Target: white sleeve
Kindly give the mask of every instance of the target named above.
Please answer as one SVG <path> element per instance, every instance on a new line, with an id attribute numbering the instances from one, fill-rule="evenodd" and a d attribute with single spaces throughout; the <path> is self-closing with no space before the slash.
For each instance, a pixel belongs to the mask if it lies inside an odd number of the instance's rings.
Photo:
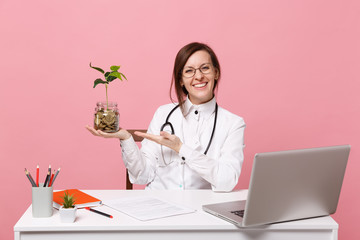
<path id="1" fill-rule="evenodd" d="M 232 191 L 238 182 L 244 157 L 243 153 L 244 143 L 244 134 L 245 124 L 241 117 L 236 123 L 231 126 L 225 141 L 221 147 L 221 151 L 219 159 L 212 158 L 183 144 L 179 152 L 180 157 L 184 157 L 188 166 L 199 174 L 203 178 L 211 184 L 213 191 L 226 191 L 224 192 Z"/>
<path id="2" fill-rule="evenodd" d="M 130 181 L 135 184 L 147 184 L 153 180 L 155 176 L 156 166 L 157 168 L 158 151 L 159 147 L 158 144 L 152 141 L 145 139 L 141 142 L 141 150 L 137 145 L 132 137 L 128 139 L 119 141 L 122 148 L 122 158 L 124 162 L 126 168 L 128 169 Z M 157 118 L 159 108 L 155 113 L 153 118 L 150 124 L 147 132 L 153 134 L 159 134 L 159 124 Z"/>

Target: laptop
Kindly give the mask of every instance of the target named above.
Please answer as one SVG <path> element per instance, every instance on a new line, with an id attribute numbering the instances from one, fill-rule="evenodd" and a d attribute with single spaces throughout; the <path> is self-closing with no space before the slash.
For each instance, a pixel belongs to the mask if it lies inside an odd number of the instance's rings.
<path id="1" fill-rule="evenodd" d="M 255 154 L 252 170 L 247 199 L 242 201 L 238 201 L 203 205 L 203 210 L 207 212 L 230 222 L 241 227 L 245 227 L 296 220 L 329 215 L 335 213 L 337 206 L 351 145 L 344 145 L 340 146 L 336 146 L 285 151 L 262 153 Z"/>

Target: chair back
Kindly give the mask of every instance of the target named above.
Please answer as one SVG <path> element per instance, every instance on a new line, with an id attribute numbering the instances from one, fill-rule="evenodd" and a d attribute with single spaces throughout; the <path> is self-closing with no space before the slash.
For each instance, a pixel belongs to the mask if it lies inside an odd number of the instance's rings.
<path id="1" fill-rule="evenodd" d="M 136 131 L 142 132 L 146 133 L 148 131 L 145 129 L 130 129 L 132 130 L 127 130 L 132 136 L 135 142 L 140 142 L 144 139 L 143 138 L 138 136 L 133 133 Z M 126 190 L 132 190 L 133 188 L 133 184 L 130 182 L 128 170 L 126 170 Z"/>

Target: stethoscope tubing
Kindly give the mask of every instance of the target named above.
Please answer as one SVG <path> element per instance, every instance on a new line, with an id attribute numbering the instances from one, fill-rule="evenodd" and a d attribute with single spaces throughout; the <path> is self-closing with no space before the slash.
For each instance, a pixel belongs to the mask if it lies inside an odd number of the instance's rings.
<path id="1" fill-rule="evenodd" d="M 171 130 L 171 134 L 174 135 L 175 133 L 175 132 L 174 128 L 172 124 L 169 120 L 169 119 L 172 114 L 179 106 L 180 105 L 177 105 L 171 110 L 167 116 L 165 123 L 161 126 L 160 131 L 163 131 L 166 126 L 169 126 Z M 216 127 L 217 122 L 218 106 L 216 102 L 215 108 L 215 112 L 214 123 L 210 139 L 206 149 L 204 152 L 204 155 L 206 155 L 211 145 L 214 135 Z M 162 149 L 162 145 L 161 147 L 161 151 L 163 159 L 164 164 L 167 166 L 169 164 L 166 164 L 163 153 Z"/>
<path id="2" fill-rule="evenodd" d="M 215 112 L 214 123 L 213 128 L 209 142 L 207 147 L 204 153 L 204 155 L 206 155 L 209 149 L 212 142 L 216 127 L 217 120 L 218 106 L 216 102 L 215 108 Z"/>

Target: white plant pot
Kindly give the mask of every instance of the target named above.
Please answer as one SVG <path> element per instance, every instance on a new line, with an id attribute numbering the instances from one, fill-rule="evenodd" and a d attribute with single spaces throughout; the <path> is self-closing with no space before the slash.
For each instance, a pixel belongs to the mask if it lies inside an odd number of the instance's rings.
<path id="1" fill-rule="evenodd" d="M 77 207 L 71 208 L 63 208 L 63 206 L 61 206 L 59 210 L 61 222 L 66 223 L 72 223 L 74 222 L 76 217 L 76 213 Z"/>

